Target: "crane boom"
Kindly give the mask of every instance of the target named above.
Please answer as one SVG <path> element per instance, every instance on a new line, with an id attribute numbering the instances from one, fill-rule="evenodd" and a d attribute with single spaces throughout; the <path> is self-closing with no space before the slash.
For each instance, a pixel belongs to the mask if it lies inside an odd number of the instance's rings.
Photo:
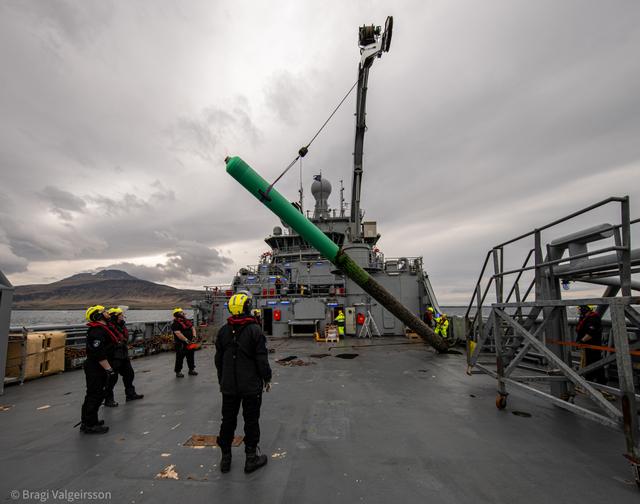
<path id="1" fill-rule="evenodd" d="M 375 59 L 381 57 L 383 52 L 388 52 L 391 40 L 393 23 L 393 16 L 388 16 L 385 24 L 385 28 L 383 33 L 380 26 L 368 25 L 359 27 L 359 44 L 361 55 L 359 66 L 356 105 L 356 125 L 354 151 L 354 161 L 351 208 L 352 240 L 357 241 L 361 240 L 362 230 L 360 204 L 362 175 L 363 169 L 363 157 L 364 137 L 366 130 L 366 99 L 369 70 Z"/>

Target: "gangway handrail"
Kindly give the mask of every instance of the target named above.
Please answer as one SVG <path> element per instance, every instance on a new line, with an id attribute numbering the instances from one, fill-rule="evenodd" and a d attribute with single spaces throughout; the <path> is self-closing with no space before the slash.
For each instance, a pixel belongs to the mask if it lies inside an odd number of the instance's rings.
<path id="1" fill-rule="evenodd" d="M 527 237 L 534 235 L 535 233 L 549 228 L 572 219 L 578 216 L 615 201 L 621 203 L 628 201 L 628 195 L 623 197 L 610 197 L 575 212 L 569 215 L 537 228 L 531 231 L 493 247 L 494 249 L 503 247 Z"/>

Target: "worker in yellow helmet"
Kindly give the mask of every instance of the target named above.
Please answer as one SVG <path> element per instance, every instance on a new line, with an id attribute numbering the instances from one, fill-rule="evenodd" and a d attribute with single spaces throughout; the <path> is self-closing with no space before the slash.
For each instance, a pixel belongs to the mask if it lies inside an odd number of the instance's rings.
<path id="1" fill-rule="evenodd" d="M 252 312 L 252 314 L 256 320 L 256 321 L 258 324 L 258 325 L 262 326 L 261 311 L 260 309 L 253 309 Z"/>
<path id="2" fill-rule="evenodd" d="M 272 372 L 269 363 L 265 336 L 252 313 L 252 301 L 250 295 L 238 292 L 229 299 L 228 306 L 231 315 L 219 332 L 216 341 L 215 365 L 222 398 L 222 419 L 217 443 L 221 451 L 220 471 L 224 473 L 229 472 L 232 458 L 231 447 L 236 427 L 239 409 L 242 405 L 244 421 L 244 440 L 246 457 L 244 469 L 245 473 L 250 473 L 267 464 L 267 456 L 259 453 L 260 430 L 259 421 L 263 390 L 269 392 L 271 385 Z"/>
<path id="3" fill-rule="evenodd" d="M 172 311 L 174 319 L 171 327 L 174 337 L 174 344 L 176 355 L 174 370 L 177 378 L 184 378 L 182 371 L 185 356 L 189 370 L 188 374 L 194 376 L 199 375 L 195 369 L 195 349 L 191 346 L 196 338 L 196 331 L 191 320 L 187 319 L 184 310 L 178 307 Z"/>
<path id="4" fill-rule="evenodd" d="M 425 314 L 423 320 L 429 327 L 433 328 L 434 326 L 434 321 L 435 311 L 433 307 L 432 306 L 428 306 L 425 311 Z"/>
<path id="5" fill-rule="evenodd" d="M 345 316 L 342 310 L 339 310 L 337 315 L 334 320 L 338 326 L 338 330 L 339 336 L 344 337 L 345 331 Z"/>
<path id="6" fill-rule="evenodd" d="M 133 384 L 135 375 L 128 352 L 129 335 L 124 316 L 124 312 L 120 307 L 115 307 L 108 310 L 110 317 L 108 325 L 111 330 L 118 336 L 119 340 L 114 350 L 114 359 L 111 363 L 114 370 L 114 374 L 107 388 L 104 405 L 108 407 L 117 407 L 118 405 L 114 397 L 114 389 L 118 379 L 118 375 L 121 375 L 125 389 L 126 402 L 143 399 L 143 395 L 137 393 Z"/>
<path id="7" fill-rule="evenodd" d="M 112 366 L 114 348 L 118 341 L 117 335 L 112 332 L 108 325 L 110 316 L 103 305 L 95 305 L 88 308 L 85 315 L 87 321 L 86 352 L 86 358 L 84 368 L 87 389 L 81 412 L 80 431 L 86 434 L 104 434 L 110 429 L 104 425 L 104 421 L 98 419 L 98 411 L 105 397 L 105 390 L 114 373 Z"/>
<path id="8" fill-rule="evenodd" d="M 434 331 L 437 334 L 446 339 L 448 336 L 448 332 L 449 322 L 446 314 L 442 313 L 435 319 L 436 325 Z"/>

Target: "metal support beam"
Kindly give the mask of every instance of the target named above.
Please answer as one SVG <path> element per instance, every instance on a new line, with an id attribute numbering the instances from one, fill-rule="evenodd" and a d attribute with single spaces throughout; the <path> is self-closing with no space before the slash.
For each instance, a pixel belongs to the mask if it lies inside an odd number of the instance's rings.
<path id="1" fill-rule="evenodd" d="M 509 378 L 506 378 L 502 381 L 550 401 L 558 407 L 571 411 L 582 416 L 618 430 L 620 429 L 620 424 L 616 421 L 599 414 L 593 411 L 563 400 L 552 395 L 525 384 Z"/>
<path id="2" fill-rule="evenodd" d="M 514 320 L 511 319 L 505 312 L 496 307 L 495 313 L 509 325 L 525 337 L 527 341 L 531 342 L 534 347 L 543 354 L 559 368 L 574 384 L 582 387 L 596 404 L 600 406 L 609 416 L 617 420 L 622 420 L 622 413 L 607 401 L 600 392 L 591 386 L 584 378 L 579 375 L 560 358 L 547 348 L 544 344 L 533 337 L 530 333 Z"/>
<path id="3" fill-rule="evenodd" d="M 622 244 L 623 249 L 621 255 L 620 274 L 622 293 L 623 296 L 631 296 L 631 247 L 630 224 L 630 214 L 629 197 L 626 195 L 621 203 L 621 222 Z"/>
<path id="4" fill-rule="evenodd" d="M 531 347 L 532 343 L 527 341 L 524 346 L 520 351 L 511 361 L 505 371 L 505 376 L 509 376 L 514 371 L 521 361 L 526 355 Z M 552 319 L 547 319 L 537 328 L 535 332 L 532 336 L 538 340 L 538 337 L 544 330 L 548 323 Z"/>
<path id="5" fill-rule="evenodd" d="M 623 415 L 623 428 L 625 436 L 628 454 L 634 459 L 636 463 L 640 463 L 640 438 L 638 430 L 638 421 L 632 363 L 629 348 L 628 337 L 626 327 L 624 306 L 620 300 L 611 304 L 612 330 L 616 352 L 616 357 L 619 383 L 622 394 L 621 399 L 621 407 Z"/>

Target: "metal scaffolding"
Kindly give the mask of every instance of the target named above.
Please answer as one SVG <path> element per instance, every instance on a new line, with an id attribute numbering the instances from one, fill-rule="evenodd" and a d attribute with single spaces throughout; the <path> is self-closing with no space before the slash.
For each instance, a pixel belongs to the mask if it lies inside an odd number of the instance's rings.
<path id="1" fill-rule="evenodd" d="M 550 402 L 555 405 L 605 425 L 622 430 L 625 436 L 626 452 L 624 456 L 630 461 L 635 482 L 640 486 L 640 441 L 637 406 L 640 395 L 636 394 L 640 363 L 640 314 L 635 306 L 640 304 L 640 297 L 632 297 L 632 290 L 640 290 L 640 283 L 633 280 L 633 275 L 640 272 L 640 250 L 631 250 L 631 226 L 640 220 L 629 220 L 629 197 L 612 197 L 496 246 L 488 252 L 465 316 L 468 347 L 468 375 L 476 370 L 496 378 L 498 386 L 496 405 L 501 410 L 507 406 L 507 388 L 512 386 Z M 597 314 L 610 318 L 610 322 L 603 321 L 609 340 L 597 346 L 576 342 L 567 308 L 594 304 Z M 543 253 L 542 232 L 610 204 L 620 205 L 620 222 L 616 224 L 601 224 L 549 241 Z M 563 289 L 571 281 L 606 287 L 603 296 L 563 299 Z M 533 239 L 533 246 L 526 255 L 521 268 L 505 269 L 505 248 L 513 244 L 520 249 L 527 239 Z M 601 359 L 588 365 L 576 363 L 576 353 L 586 348 L 600 352 Z M 586 379 L 595 371 L 605 369 L 609 378 L 607 385 Z M 608 244 L 594 248 L 586 245 L 607 240 Z M 495 293 L 495 302 L 487 303 L 489 292 Z M 514 279 L 509 289 L 504 288 L 508 279 Z M 489 264 L 493 262 L 493 273 L 488 273 Z"/>

